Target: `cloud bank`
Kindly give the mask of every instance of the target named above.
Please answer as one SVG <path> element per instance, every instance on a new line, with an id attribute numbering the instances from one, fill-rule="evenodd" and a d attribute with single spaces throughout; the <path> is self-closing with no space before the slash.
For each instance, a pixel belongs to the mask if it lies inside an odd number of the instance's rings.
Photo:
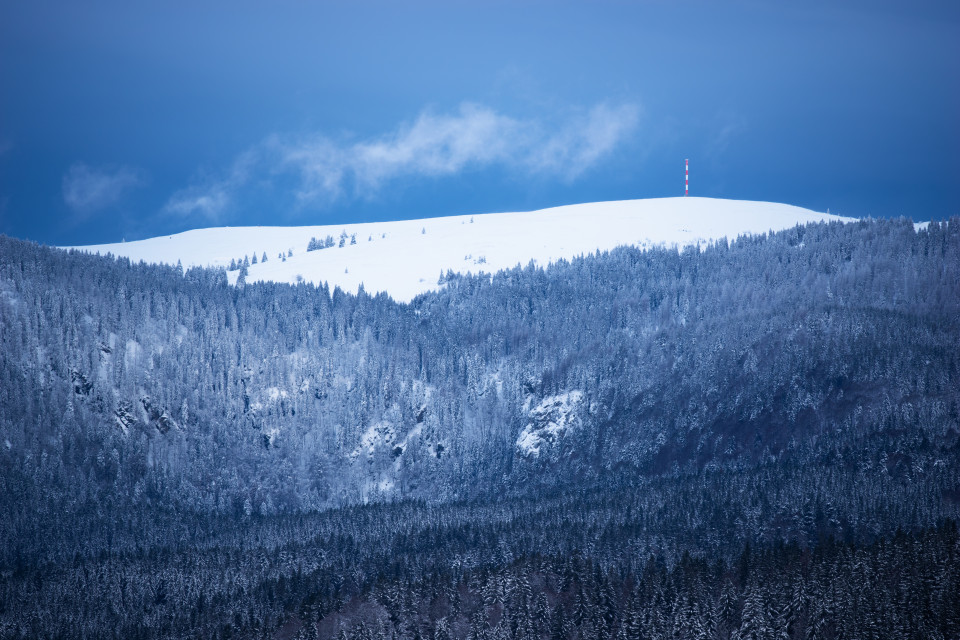
<path id="1" fill-rule="evenodd" d="M 507 168 L 521 175 L 573 181 L 603 160 L 636 131 L 641 111 L 635 104 L 600 104 L 556 122 L 508 117 L 480 104 L 464 103 L 455 113 L 445 114 L 424 111 L 411 123 L 406 123 L 389 133 L 373 139 L 343 142 L 321 134 L 296 137 L 273 135 L 240 156 L 220 179 L 200 183 L 174 193 L 165 206 L 165 212 L 180 216 L 197 216 L 216 221 L 222 217 L 244 190 L 274 180 L 283 180 L 298 205 L 326 206 L 337 200 L 371 198 L 392 182 L 412 178 L 440 178 L 469 171 L 497 167 Z"/>
<path id="2" fill-rule="evenodd" d="M 116 205 L 124 196 L 130 190 L 143 185 L 146 181 L 143 171 L 132 167 L 106 168 L 96 168 L 77 162 L 69 168 L 62 180 L 63 200 L 76 216 L 84 217 L 100 210 Z"/>

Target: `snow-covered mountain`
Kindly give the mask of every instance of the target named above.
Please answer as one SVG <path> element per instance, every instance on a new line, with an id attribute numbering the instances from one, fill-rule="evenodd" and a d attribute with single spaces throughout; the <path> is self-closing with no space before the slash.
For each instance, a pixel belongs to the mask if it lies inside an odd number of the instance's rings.
<path id="1" fill-rule="evenodd" d="M 85 251 L 127 257 L 135 261 L 217 267 L 257 256 L 257 264 L 250 265 L 246 282 L 267 281 L 328 283 L 354 293 L 362 283 L 368 293 L 386 292 L 398 301 L 409 301 L 418 294 L 437 288 L 441 273 L 494 272 L 535 261 L 539 265 L 624 245 L 641 247 L 706 244 L 719 238 L 762 233 L 817 221 L 850 221 L 841 217 L 776 203 L 681 197 L 579 204 L 528 212 L 501 213 L 357 224 L 286 227 L 227 227 L 200 229 L 141 241 L 76 247 Z M 321 241 L 332 236 L 333 246 L 308 252 L 312 237 Z M 231 283 L 235 282 L 240 271 L 229 272 Z"/>

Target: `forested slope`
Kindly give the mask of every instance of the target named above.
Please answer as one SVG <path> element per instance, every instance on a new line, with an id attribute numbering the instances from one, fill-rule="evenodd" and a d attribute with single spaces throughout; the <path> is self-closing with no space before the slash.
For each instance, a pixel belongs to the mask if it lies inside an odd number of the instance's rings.
<path id="1" fill-rule="evenodd" d="M 916 230 L 910 222 L 882 220 L 809 226 L 681 251 L 620 249 L 542 268 L 531 266 L 489 275 L 447 277 L 444 289 L 406 303 L 308 285 L 228 285 L 223 271 L 174 269 L 45 248 L 9 238 L 0 239 L 0 522 L 1 631 L 30 636 L 82 628 L 92 634 L 168 635 L 265 632 L 280 624 L 309 635 L 312 623 L 327 619 L 326 635 L 379 624 L 388 635 L 489 633 L 496 637 L 640 637 L 629 616 L 650 615 L 653 597 L 665 607 L 643 636 L 696 603 L 701 619 L 728 597 L 729 613 L 713 615 L 708 638 L 738 631 L 759 588 L 769 622 L 798 583 L 818 594 L 847 553 L 860 554 L 875 575 L 891 575 L 888 564 L 926 553 L 924 597 L 941 598 L 916 615 L 943 622 L 937 633 L 956 634 L 956 602 L 937 595 L 957 578 L 956 519 L 960 492 L 960 220 Z M 382 594 L 396 588 L 434 594 L 432 583 L 462 590 L 462 609 L 393 610 Z M 532 579 L 527 607 L 545 600 L 552 623 L 486 592 L 492 575 Z M 787 628 L 788 638 L 807 633 L 822 609 L 824 637 L 866 633 L 827 619 L 847 594 L 804 603 L 804 623 Z M 648 580 L 666 580 L 679 566 L 711 585 L 709 593 L 662 587 L 657 596 L 638 595 Z M 765 564 L 729 575 L 747 543 L 792 568 L 777 582 Z M 603 622 L 573 612 L 609 585 L 616 591 Z M 879 607 L 918 578 L 896 574 L 866 606 Z M 565 573 L 595 570 L 617 576 L 591 581 L 581 597 Z M 144 611 L 143 628 L 124 627 Z M 823 547 L 830 538 L 855 547 Z M 894 548 L 875 545 L 898 534 Z M 571 556 L 587 564 L 565 569 Z"/>

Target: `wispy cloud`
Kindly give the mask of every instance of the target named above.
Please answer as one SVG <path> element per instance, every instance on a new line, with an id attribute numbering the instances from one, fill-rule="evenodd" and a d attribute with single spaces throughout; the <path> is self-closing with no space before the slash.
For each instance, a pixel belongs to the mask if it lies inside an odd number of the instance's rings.
<path id="1" fill-rule="evenodd" d="M 165 211 L 184 217 L 190 217 L 195 215 L 212 220 L 217 220 L 231 202 L 231 191 L 229 182 L 218 182 L 204 187 L 192 187 L 176 192 L 164 207 Z"/>
<path id="2" fill-rule="evenodd" d="M 265 148 L 281 168 L 292 171 L 300 178 L 295 193 L 299 202 L 323 202 L 342 197 L 361 197 L 375 193 L 392 180 L 405 177 L 440 177 L 456 174 L 468 169 L 521 161 L 519 144 L 527 135 L 521 122 L 479 105 L 463 104 L 457 113 L 446 115 L 425 111 L 412 123 L 402 125 L 395 131 L 378 138 L 346 144 L 339 144 L 326 136 L 316 135 L 296 139 L 272 137 Z"/>
<path id="3" fill-rule="evenodd" d="M 116 205 L 128 191 L 146 183 L 146 176 L 142 170 L 131 167 L 93 167 L 80 163 L 71 166 L 62 179 L 63 200 L 75 215 L 82 218 L 100 210 Z"/>
<path id="4" fill-rule="evenodd" d="M 217 180 L 204 182 L 175 192 L 164 207 L 165 212 L 184 217 L 197 217 L 216 222 L 231 204 L 234 193 L 246 183 L 255 167 L 259 163 L 260 149 L 254 149 L 241 154 L 233 163 L 226 176 Z"/>
<path id="5" fill-rule="evenodd" d="M 215 221 L 235 202 L 241 191 L 270 178 L 284 177 L 295 200 L 300 205 L 324 205 L 339 199 L 370 198 L 392 182 L 413 177 L 442 178 L 467 171 L 501 166 L 525 175 L 573 181 L 600 162 L 637 130 L 641 109 L 633 104 L 614 105 L 600 104 L 557 121 L 512 118 L 483 105 L 465 103 L 455 112 L 446 115 L 424 110 L 413 122 L 403 124 L 385 135 L 361 141 L 339 141 L 319 133 L 298 137 L 273 135 L 243 154 L 221 178 L 199 184 L 173 194 L 164 210 L 177 215 L 199 215 Z"/>
<path id="6" fill-rule="evenodd" d="M 527 164 L 539 172 L 556 174 L 572 181 L 586 171 L 615 149 L 621 142 L 635 130 L 639 120 L 639 107 L 631 104 L 615 106 L 601 104 L 571 120 L 561 129 L 538 140 L 531 141 Z"/>
<path id="7" fill-rule="evenodd" d="M 402 175 L 442 176 L 457 173 L 471 166 L 483 166 L 500 162 L 508 162 L 518 151 L 515 147 L 524 137 L 522 123 L 483 106 L 464 104 L 455 115 L 421 114 L 412 126 L 403 126 L 399 131 L 380 140 L 357 144 L 345 150 L 349 167 L 362 187 L 377 187 L 385 181 Z"/>

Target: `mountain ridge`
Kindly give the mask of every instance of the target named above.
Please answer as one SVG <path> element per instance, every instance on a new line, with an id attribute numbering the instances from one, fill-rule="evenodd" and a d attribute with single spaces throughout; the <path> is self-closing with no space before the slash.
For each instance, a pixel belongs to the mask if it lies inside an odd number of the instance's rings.
<path id="1" fill-rule="evenodd" d="M 849 222 L 855 219 L 820 213 L 787 204 L 691 197 L 680 197 L 576 204 L 525 212 L 493 213 L 381 222 L 287 227 L 214 227 L 132 242 L 65 247 L 152 263 L 225 268 L 251 259 L 244 282 L 314 282 L 356 293 L 361 285 L 370 294 L 385 292 L 399 302 L 408 302 L 417 295 L 440 288 L 446 274 L 492 273 L 531 262 L 544 267 L 556 261 L 626 245 L 645 248 L 710 244 L 719 239 L 777 231 L 812 222 Z M 328 236 L 334 246 L 312 251 L 307 248 L 315 238 L 321 246 Z M 240 272 L 239 265 L 228 273 L 230 283 L 236 285 Z"/>

